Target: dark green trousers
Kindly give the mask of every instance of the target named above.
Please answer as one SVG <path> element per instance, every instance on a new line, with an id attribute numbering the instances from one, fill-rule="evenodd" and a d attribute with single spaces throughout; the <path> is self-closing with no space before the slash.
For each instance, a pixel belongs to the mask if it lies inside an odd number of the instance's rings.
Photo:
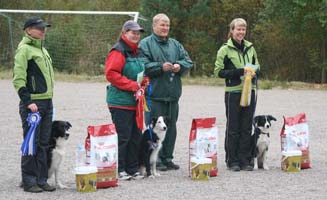
<path id="1" fill-rule="evenodd" d="M 153 101 L 151 101 L 151 118 L 154 117 L 162 116 L 166 117 L 167 121 L 166 119 L 167 130 L 165 138 L 162 144 L 163 144 L 159 154 L 159 157 L 162 163 L 164 163 L 164 164 L 173 160 L 173 156 L 176 138 L 177 132 L 176 123 L 178 118 L 179 110 L 179 105 L 177 101 L 175 102 Z"/>

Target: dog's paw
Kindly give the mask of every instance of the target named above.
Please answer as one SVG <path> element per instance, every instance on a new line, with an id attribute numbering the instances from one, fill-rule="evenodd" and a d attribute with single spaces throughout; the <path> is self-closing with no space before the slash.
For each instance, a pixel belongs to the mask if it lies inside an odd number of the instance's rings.
<path id="1" fill-rule="evenodd" d="M 155 177 L 153 174 L 147 177 L 150 178 L 154 179 Z"/>
<path id="2" fill-rule="evenodd" d="M 158 177 L 162 175 L 159 173 L 155 173 L 154 176 L 158 176 Z"/>
<path id="3" fill-rule="evenodd" d="M 264 165 L 263 168 L 265 170 L 269 170 L 269 167 L 266 165 Z"/>
<path id="4" fill-rule="evenodd" d="M 69 187 L 65 185 L 60 183 L 61 184 L 57 184 L 57 188 L 62 189 L 68 189 Z"/>

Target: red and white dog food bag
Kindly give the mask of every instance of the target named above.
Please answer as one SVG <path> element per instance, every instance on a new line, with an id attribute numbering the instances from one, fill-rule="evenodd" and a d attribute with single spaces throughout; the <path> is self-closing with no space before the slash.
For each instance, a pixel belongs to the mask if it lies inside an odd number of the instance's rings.
<path id="1" fill-rule="evenodd" d="M 218 128 L 216 125 L 216 118 L 212 117 L 213 118 L 201 118 L 192 120 L 192 125 L 189 138 L 189 174 L 191 175 L 192 168 L 191 159 L 194 158 L 209 158 L 212 160 L 210 172 L 210 176 L 218 176 L 218 164 L 217 160 L 218 144 Z"/>
<path id="2" fill-rule="evenodd" d="M 306 169 L 311 167 L 309 153 L 309 128 L 306 120 L 306 116 L 304 112 L 299 114 L 291 117 L 284 117 L 284 124 L 282 128 L 280 136 L 281 136 L 281 150 L 284 152 L 297 150 L 301 150 L 302 152 L 301 163 L 301 169 Z"/>
<path id="3" fill-rule="evenodd" d="M 87 131 L 88 131 L 88 135 L 85 141 L 85 145 L 87 157 L 87 161 L 89 161 L 89 164 L 98 167 L 97 178 L 97 188 L 113 187 L 118 185 L 118 139 L 116 131 L 114 124 L 104 124 L 106 125 L 94 126 L 88 126 Z"/>

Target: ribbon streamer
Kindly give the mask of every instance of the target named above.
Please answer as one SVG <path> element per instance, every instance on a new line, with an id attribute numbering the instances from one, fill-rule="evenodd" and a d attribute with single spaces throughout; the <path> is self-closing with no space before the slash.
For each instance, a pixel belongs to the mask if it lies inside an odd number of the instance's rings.
<path id="1" fill-rule="evenodd" d="M 35 112 L 33 113 L 29 113 L 27 118 L 27 122 L 29 127 L 29 129 L 27 133 L 21 146 L 21 151 L 23 156 L 32 156 L 36 155 L 36 151 L 35 136 L 35 132 L 38 125 L 41 119 L 39 112 Z"/>

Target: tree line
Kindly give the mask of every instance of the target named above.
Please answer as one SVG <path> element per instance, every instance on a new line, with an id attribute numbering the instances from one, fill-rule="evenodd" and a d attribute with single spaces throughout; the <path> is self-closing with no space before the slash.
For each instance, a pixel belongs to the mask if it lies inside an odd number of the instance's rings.
<path id="1" fill-rule="evenodd" d="M 139 11 L 142 18 L 147 21 L 139 20 L 146 29 L 145 35 L 151 33 L 152 17 L 158 13 L 165 13 L 171 18 L 171 31 L 170 35 L 180 41 L 188 51 L 194 63 L 190 76 L 212 77 L 217 50 L 226 42 L 231 20 L 237 17 L 243 17 L 248 23 L 246 39 L 254 43 L 257 51 L 262 73 L 262 78 L 273 80 L 290 81 L 300 81 L 320 83 L 326 83 L 327 53 L 327 1 L 323 0 L 209 0 L 136 0 L 132 1 L 126 0 L 96 0 L 92 1 L 82 0 L 27 0 L 23 1 L 15 0 L 11 1 L 0 0 L 0 8 L 5 9 L 73 10 L 112 11 Z M 60 70 L 71 72 L 64 67 Z M 100 69 L 94 73 L 101 73 Z"/>

